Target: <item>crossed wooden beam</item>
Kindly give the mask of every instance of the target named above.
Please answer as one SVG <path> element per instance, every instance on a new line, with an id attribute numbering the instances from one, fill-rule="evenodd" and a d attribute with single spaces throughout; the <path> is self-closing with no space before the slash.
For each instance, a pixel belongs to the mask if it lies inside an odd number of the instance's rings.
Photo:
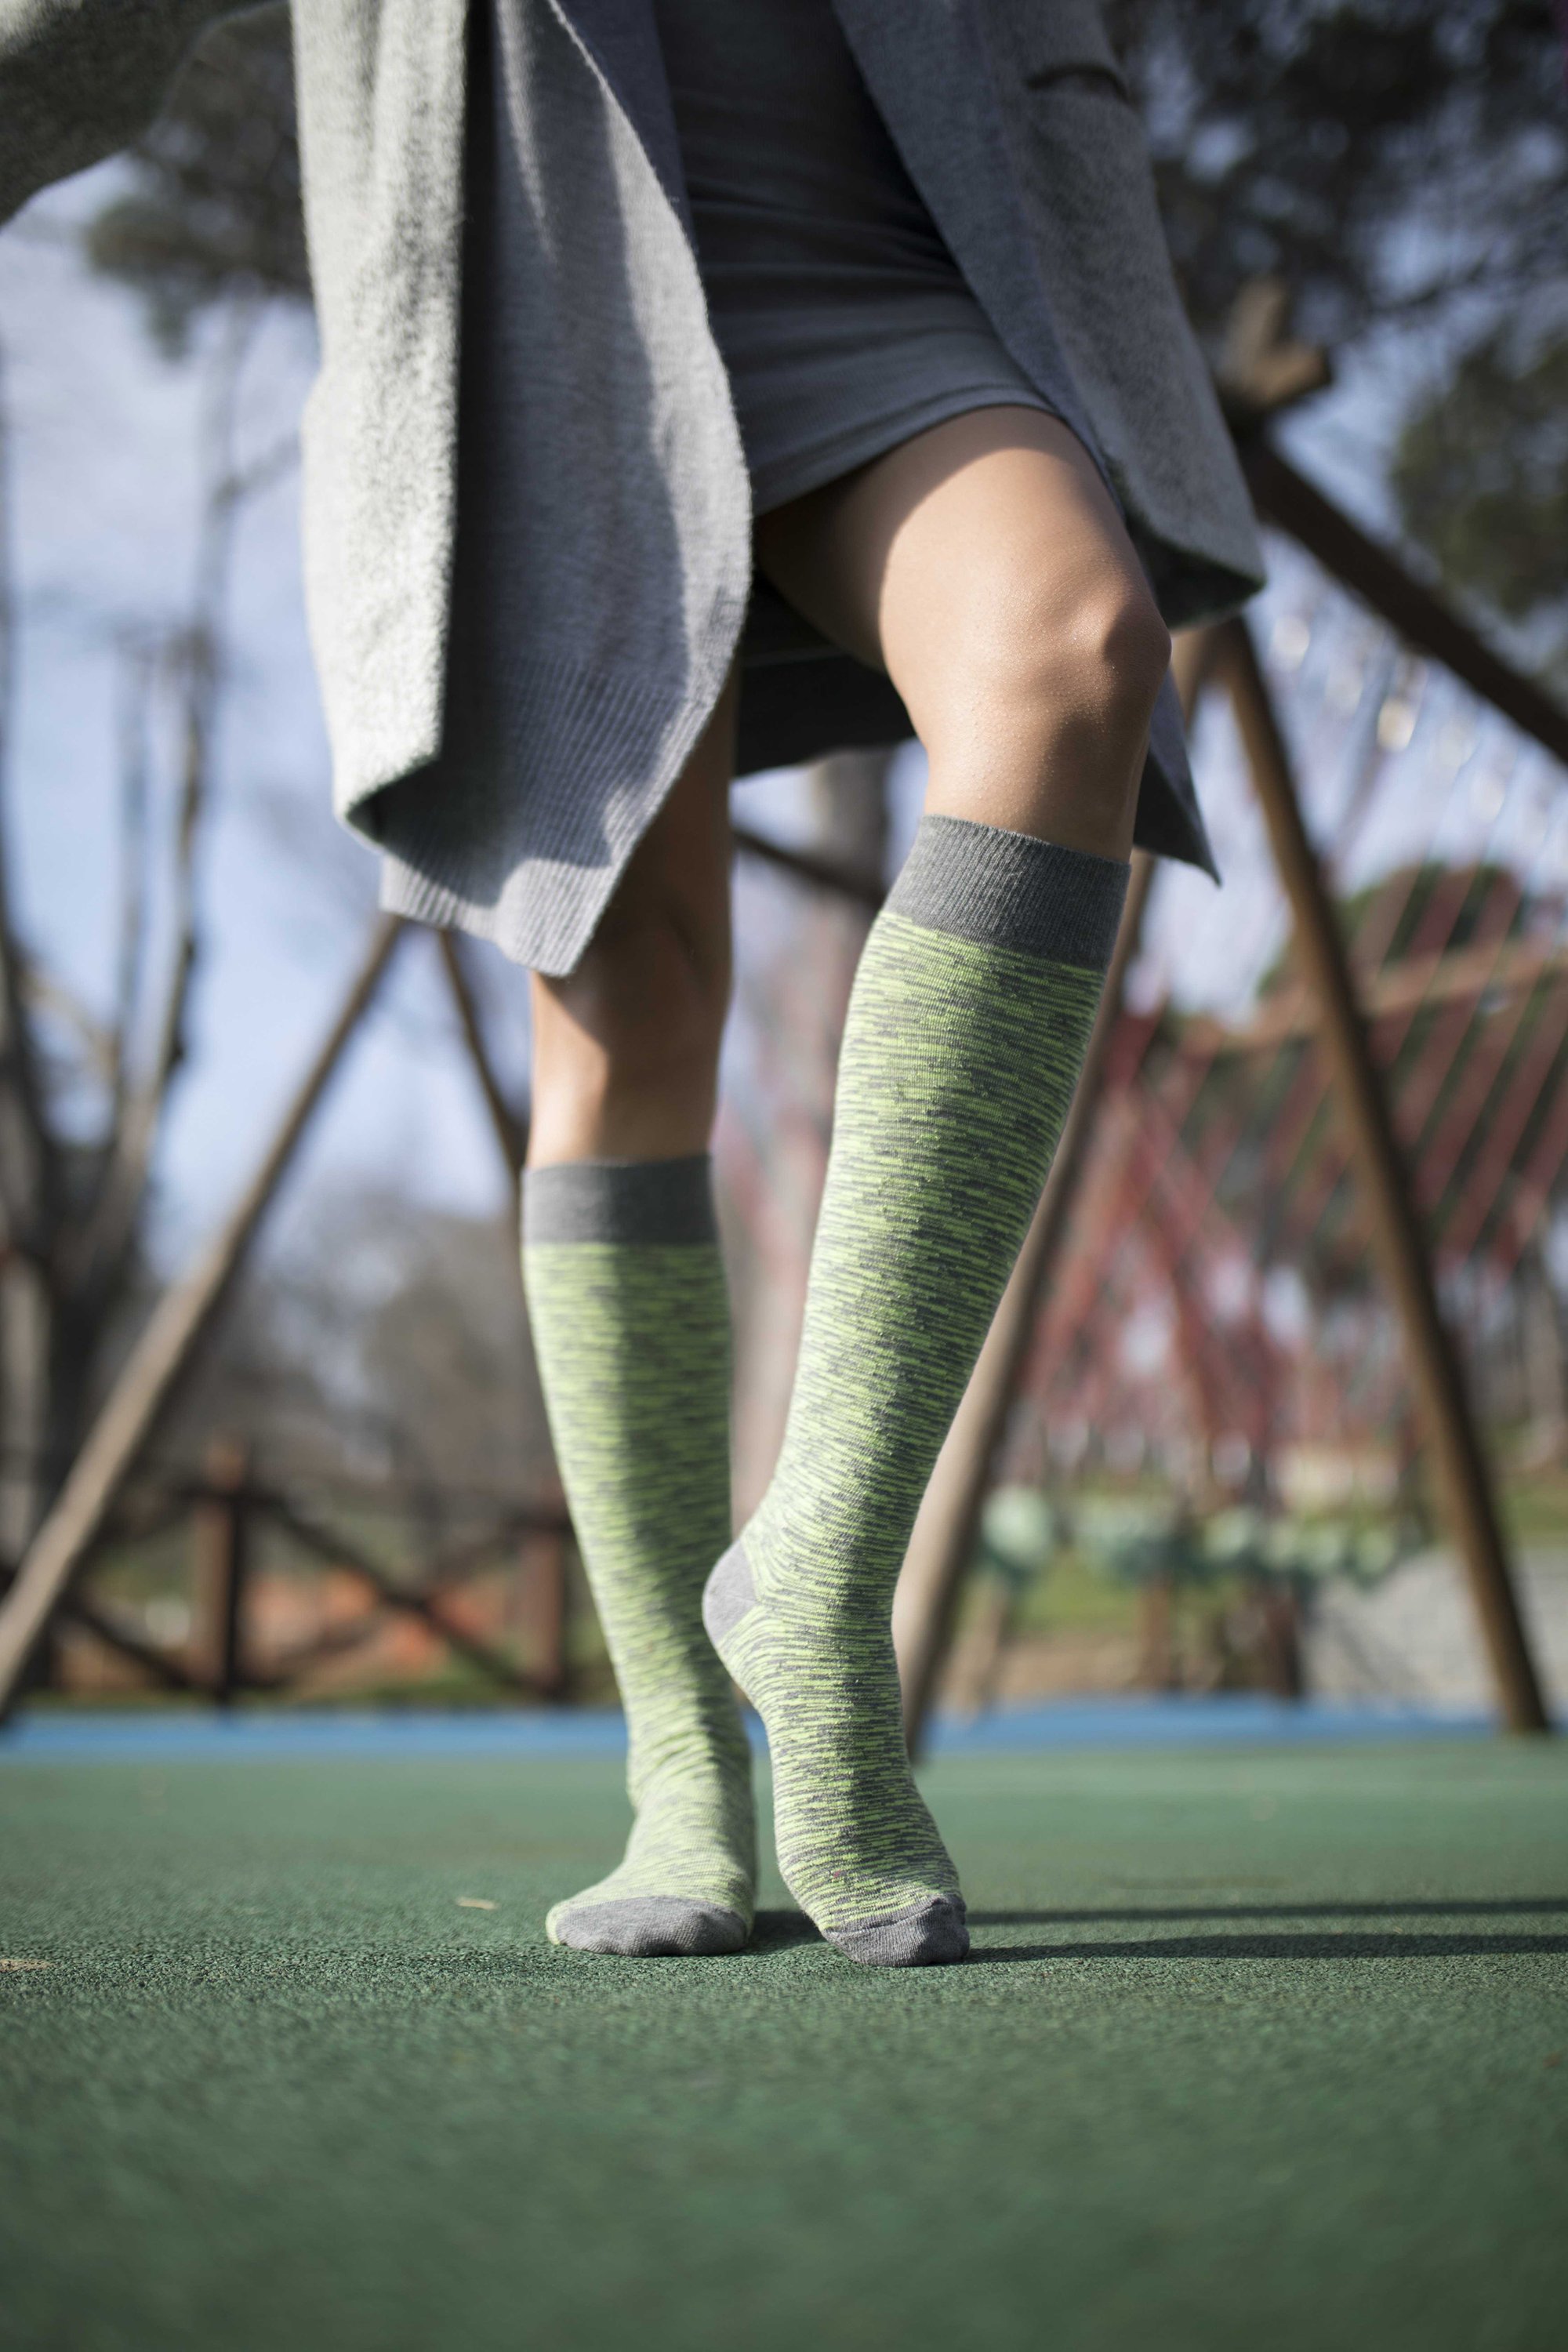
<path id="1" fill-rule="evenodd" d="M 297 1496 L 228 1470 L 220 1459 L 200 1481 L 182 1480 L 166 1491 L 154 1527 L 174 1527 L 194 1512 L 196 1517 L 198 1573 L 205 1569 L 218 1585 L 215 1654 L 195 1659 L 147 1639 L 123 1612 L 99 1602 L 78 1585 L 63 1597 L 58 1613 L 170 1690 L 230 1701 L 240 1690 L 279 1691 L 288 1688 L 302 1671 L 363 1643 L 388 1612 L 412 1616 L 497 1685 L 515 1696 L 552 1700 L 561 1696 L 559 1683 L 548 1673 L 531 1673 L 466 1625 L 447 1605 L 452 1589 L 464 1575 L 504 1557 L 521 1538 L 570 1534 L 565 1513 L 521 1507 L 505 1510 L 483 1530 L 401 1570 L 391 1569 L 363 1545 L 309 1512 Z M 244 1654 L 239 1617 L 245 1563 L 256 1528 L 267 1523 L 281 1532 L 296 1549 L 358 1581 L 370 1604 L 359 1612 L 280 1651 L 263 1664 Z M 143 1538 L 152 1529 L 139 1517 L 133 1532 Z M 121 1531 L 111 1524 L 103 1531 L 110 1541 Z"/>
<path id="2" fill-rule="evenodd" d="M 1488 1467 L 1433 1276 L 1331 903 L 1302 818 L 1283 737 L 1246 622 L 1235 619 L 1177 644 L 1177 677 L 1189 713 L 1211 680 L 1230 694 L 1295 924 L 1298 960 L 1313 995 L 1349 1148 L 1363 1189 L 1380 1268 L 1400 1315 L 1436 1481 L 1476 1604 L 1505 1723 L 1517 1732 L 1550 1729 L 1542 1685 L 1520 1612 Z M 407 928 L 388 918 L 376 923 L 346 996 L 247 1187 L 184 1275 L 169 1286 L 141 1335 L 0 1604 L 0 1717 L 13 1706 L 26 1664 L 55 1612 L 67 1604 L 89 1623 L 103 1614 L 72 1591 L 75 1579 L 102 1538 L 118 1499 L 190 1372 L 346 1048 L 382 986 Z M 1105 1082 L 1125 972 L 1135 955 L 1152 865 L 1141 856 L 1082 1081 L 1035 1221 L 928 1489 L 901 1578 L 894 1618 L 911 1747 L 918 1747 L 941 1672 L 991 1469 L 1044 1290 L 1058 1255 L 1097 1101 Z M 1487 648 L 1474 632 L 1290 466 L 1257 429 L 1237 436 L 1248 480 L 1262 519 L 1286 532 L 1415 647 L 1440 663 L 1568 767 L 1568 710 Z M 458 941 L 442 933 L 438 948 L 498 1142 L 514 1182 L 521 1175 L 527 1129 L 496 1078 Z M 737 829 L 740 850 L 871 908 L 881 902 L 881 884 Z M 339 1538 L 321 1535 L 335 1561 L 351 1566 Z M 402 1587 L 383 1595 L 394 1605 L 418 1605 Z M 168 1679 L 157 1654 L 142 1661 Z"/>

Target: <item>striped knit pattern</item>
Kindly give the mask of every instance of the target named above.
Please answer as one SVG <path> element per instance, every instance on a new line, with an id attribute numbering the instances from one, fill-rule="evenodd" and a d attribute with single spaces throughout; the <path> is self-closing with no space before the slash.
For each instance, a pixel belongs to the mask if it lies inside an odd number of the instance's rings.
<path id="1" fill-rule="evenodd" d="M 781 1458 L 763 1502 L 709 1584 L 706 1621 L 730 1668 L 763 1718 L 772 1751 L 778 1862 L 791 1890 L 827 1937 L 854 1958 L 889 1963 L 961 1958 L 968 1945 L 956 1872 L 908 1768 L 889 1623 L 893 1589 L 923 1490 L 1036 1205 L 1080 1068 L 1120 913 L 1126 868 L 990 828 L 928 817 L 895 895 L 873 928 L 857 980 L 842 1048 L 829 1169 L 814 1251 L 799 1363 Z"/>
<path id="2" fill-rule="evenodd" d="M 558 1465 L 628 1722 L 628 1788 L 637 1816 L 623 1864 L 605 1879 L 554 1907 L 547 1925 L 552 1940 L 594 1949 L 647 1954 L 739 1949 L 752 1928 L 755 1864 L 749 1752 L 727 1675 L 709 1643 L 700 1616 L 703 1578 L 730 1537 L 730 1325 L 725 1281 L 714 1233 L 706 1160 L 670 1163 L 595 1163 L 531 1171 L 524 1191 L 524 1276 L 536 1351 Z"/>

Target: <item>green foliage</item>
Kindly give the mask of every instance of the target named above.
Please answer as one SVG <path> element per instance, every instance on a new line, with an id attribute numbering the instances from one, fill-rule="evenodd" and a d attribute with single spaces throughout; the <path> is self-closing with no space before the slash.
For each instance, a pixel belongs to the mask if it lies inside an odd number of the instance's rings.
<path id="1" fill-rule="evenodd" d="M 272 5 L 214 27 L 192 53 L 159 120 L 130 152 L 135 185 L 95 216 L 85 236 L 91 266 L 135 289 L 145 300 L 150 328 L 161 347 L 175 356 L 184 348 L 195 316 L 229 294 L 243 290 L 299 301 L 309 299 L 288 9 Z"/>
<path id="2" fill-rule="evenodd" d="M 982 1513 L 977 1566 L 1021 1591 L 1050 1566 L 1060 1540 L 1056 1511 L 1038 1488 L 1010 1483 L 991 1492 Z"/>
<path id="3" fill-rule="evenodd" d="M 1434 557 L 1446 584 L 1460 593 L 1481 595 L 1509 619 L 1524 620 L 1538 608 L 1568 600 L 1568 334 L 1529 348 L 1510 327 L 1494 331 L 1463 352 L 1450 373 L 1408 417 L 1399 439 L 1390 477 L 1405 527 Z"/>
<path id="4" fill-rule="evenodd" d="M 1212 1571 L 1203 1549 L 1201 1526 L 1181 1501 L 1088 1497 L 1077 1507 L 1072 1520 L 1079 1545 L 1092 1566 L 1110 1580 L 1133 1588 L 1160 1581 L 1183 1586 L 1208 1581 Z"/>
<path id="5" fill-rule="evenodd" d="M 1347 1520 L 1286 1515 L 1271 1517 L 1239 1507 L 1215 1516 L 1200 1529 L 1200 1553 L 1210 1573 L 1282 1581 L 1298 1587 L 1334 1580 L 1372 1585 L 1384 1576 L 1421 1544 L 1416 1529 L 1387 1523 L 1367 1526 Z"/>
<path id="6" fill-rule="evenodd" d="M 1333 352 L 1399 319 L 1421 319 L 1461 354 L 1409 419 L 1394 464 L 1395 488 L 1407 536 L 1430 556 L 1448 589 L 1516 625 L 1568 595 L 1568 340 L 1523 349 L 1510 323 L 1560 302 L 1568 279 L 1568 128 L 1562 20 L 1547 0 L 1109 0 L 1108 15 L 1151 134 L 1163 213 L 1190 314 L 1215 354 L 1238 292 L 1259 275 L 1279 278 L 1288 290 L 1295 331 Z M 1478 343 L 1473 308 L 1479 299 L 1496 323 Z"/>
<path id="7" fill-rule="evenodd" d="M 1108 16 L 1149 127 L 1165 220 L 1188 302 L 1200 331 L 1217 339 L 1239 288 L 1259 273 L 1281 277 L 1295 299 L 1299 327 L 1331 346 L 1402 310 L 1428 310 L 1480 282 L 1499 299 L 1563 281 L 1568 242 L 1568 158 L 1561 35 L 1550 0 L 1453 0 L 1440 10 L 1415 0 L 1109 0 Z"/>
<path id="8" fill-rule="evenodd" d="M 1135 1587 L 1160 1580 L 1183 1589 L 1234 1581 L 1275 1581 L 1299 1587 L 1332 1579 L 1371 1584 L 1390 1572 L 1421 1540 L 1414 1528 L 1288 1514 L 1266 1514 L 1242 1507 L 1199 1517 L 1179 1503 L 1088 1498 L 1074 1512 L 1078 1542 L 1093 1567 L 1113 1581 Z"/>

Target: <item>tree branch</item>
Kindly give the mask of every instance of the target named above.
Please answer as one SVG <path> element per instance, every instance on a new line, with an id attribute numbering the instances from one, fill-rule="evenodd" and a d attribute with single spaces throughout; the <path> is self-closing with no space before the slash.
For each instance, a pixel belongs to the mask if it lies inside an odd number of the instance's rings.
<path id="1" fill-rule="evenodd" d="M 16 934 L 9 863 L 8 782 L 10 735 L 14 706 L 16 618 L 10 523 L 9 475 L 9 418 L 0 352 L 0 1211 L 6 1244 L 41 1260 L 47 1255 L 46 1217 L 58 1190 L 52 1181 L 56 1154 L 45 1113 L 36 1044 L 23 999 L 24 961 Z"/>
<path id="2" fill-rule="evenodd" d="M 153 656 L 148 645 L 121 646 L 120 733 L 120 914 L 110 1087 L 109 1135 L 111 1144 L 122 1128 L 129 1085 L 131 1040 L 143 982 L 148 927 L 147 844 L 149 789 L 147 731 L 147 709 L 153 677 Z"/>
<path id="3" fill-rule="evenodd" d="M 450 930 L 437 933 L 438 948 L 455 1001 L 462 1034 L 514 1189 L 521 1181 L 528 1139 L 528 1114 L 513 1110 L 499 1080 L 486 1044 L 480 1013 L 458 940 Z"/>
<path id="4" fill-rule="evenodd" d="M 73 1284 L 83 1292 L 111 1291 L 119 1279 L 139 1223 L 158 1132 L 172 1084 L 185 1057 L 187 1019 L 192 985 L 200 953 L 197 855 L 210 797 L 215 711 L 221 667 L 221 625 L 238 507 L 253 483 L 275 478 L 279 451 L 243 474 L 231 458 L 240 376 L 258 313 L 254 299 L 236 303 L 229 331 L 216 371 L 208 424 L 209 484 L 199 543 L 192 620 L 175 651 L 184 688 L 184 725 L 174 845 L 173 938 L 168 972 L 147 1072 L 140 1083 L 127 1086 L 99 1192 L 70 1256 Z"/>

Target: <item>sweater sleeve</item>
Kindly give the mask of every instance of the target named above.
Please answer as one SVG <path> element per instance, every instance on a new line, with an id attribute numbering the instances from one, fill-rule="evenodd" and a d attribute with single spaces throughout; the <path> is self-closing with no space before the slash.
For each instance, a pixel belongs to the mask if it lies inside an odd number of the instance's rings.
<path id="1" fill-rule="evenodd" d="M 134 139 L 153 119 L 187 50 L 209 20 L 235 11 L 219 0 L 0 0 L 0 222 L 9 218 L 39 189 L 102 160 Z"/>

